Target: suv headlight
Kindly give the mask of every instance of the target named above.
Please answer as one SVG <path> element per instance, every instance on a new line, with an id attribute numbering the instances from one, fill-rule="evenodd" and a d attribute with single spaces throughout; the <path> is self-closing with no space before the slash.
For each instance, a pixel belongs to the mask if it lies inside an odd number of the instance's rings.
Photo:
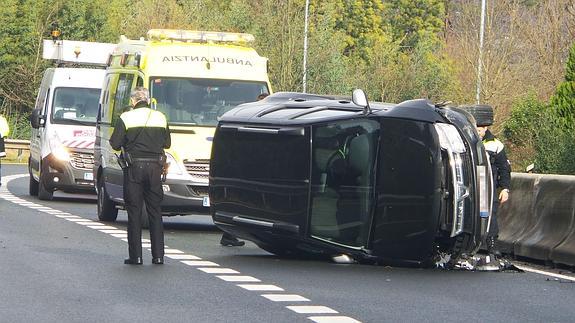
<path id="1" fill-rule="evenodd" d="M 452 181 L 453 199 L 453 223 L 451 233 L 451 238 L 463 232 L 463 226 L 465 210 L 465 200 L 469 195 L 468 187 L 465 185 L 464 170 L 464 160 L 462 154 L 466 152 L 466 147 L 456 127 L 450 124 L 436 123 L 435 128 L 438 134 L 441 148 L 446 150 L 448 154 Z"/>

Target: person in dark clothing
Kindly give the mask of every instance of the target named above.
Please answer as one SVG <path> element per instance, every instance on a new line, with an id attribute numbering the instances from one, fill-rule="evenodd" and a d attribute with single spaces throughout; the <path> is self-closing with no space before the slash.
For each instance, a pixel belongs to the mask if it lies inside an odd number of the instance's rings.
<path id="1" fill-rule="evenodd" d="M 161 205 L 163 198 L 162 175 L 165 159 L 164 148 L 169 148 L 171 144 L 170 133 L 166 118 L 161 112 L 150 109 L 149 104 L 150 100 L 149 91 L 142 87 L 137 87 L 131 92 L 130 103 L 133 109 L 122 113 L 116 124 L 109 142 L 113 149 L 118 150 L 123 149 L 122 155 L 129 165 L 124 170 L 123 192 L 125 205 L 128 215 L 128 245 L 129 257 L 123 263 L 142 265 L 142 211 L 145 204 L 150 226 L 149 224 L 152 258 L 152 264 L 164 264 L 164 241 Z"/>
<path id="2" fill-rule="evenodd" d="M 497 247 L 497 240 L 499 231 L 497 217 L 497 211 L 500 204 L 504 203 L 509 199 L 511 179 L 511 168 L 505 150 L 504 144 L 490 132 L 487 125 L 482 125 L 478 124 L 477 129 L 478 133 L 481 137 L 485 148 L 489 155 L 493 178 L 494 190 L 499 191 L 498 198 L 494 200 L 492 207 L 491 225 L 486 240 L 486 244 L 488 252 L 496 256 L 500 256 L 501 254 Z"/>

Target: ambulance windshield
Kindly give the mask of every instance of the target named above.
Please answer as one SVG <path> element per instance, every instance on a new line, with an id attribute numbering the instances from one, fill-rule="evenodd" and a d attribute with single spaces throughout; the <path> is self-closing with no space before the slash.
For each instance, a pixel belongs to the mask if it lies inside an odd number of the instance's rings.
<path id="1" fill-rule="evenodd" d="M 59 87 L 55 89 L 52 106 L 53 104 L 51 119 L 53 123 L 62 124 L 78 124 L 95 125 L 98 111 L 98 106 L 100 94 L 100 89 L 88 88 Z"/>
<path id="2" fill-rule="evenodd" d="M 153 78 L 151 82 L 151 96 L 156 105 L 157 109 L 165 114 L 170 124 L 179 125 L 216 126 L 218 117 L 240 104 L 248 102 L 256 101 L 259 95 L 269 93 L 266 82 L 260 82 L 233 80 L 203 79 L 168 78 Z"/>

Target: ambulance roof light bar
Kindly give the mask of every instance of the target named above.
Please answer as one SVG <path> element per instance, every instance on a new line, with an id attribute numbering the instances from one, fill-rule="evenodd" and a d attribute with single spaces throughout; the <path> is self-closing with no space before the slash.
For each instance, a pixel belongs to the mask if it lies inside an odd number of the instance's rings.
<path id="1" fill-rule="evenodd" d="M 150 29 L 147 34 L 147 38 L 154 41 L 167 40 L 187 41 L 194 42 L 229 42 L 233 43 L 250 42 L 255 41 L 255 37 L 251 34 L 243 33 L 219 32 L 207 31 L 194 31 L 170 29 Z"/>

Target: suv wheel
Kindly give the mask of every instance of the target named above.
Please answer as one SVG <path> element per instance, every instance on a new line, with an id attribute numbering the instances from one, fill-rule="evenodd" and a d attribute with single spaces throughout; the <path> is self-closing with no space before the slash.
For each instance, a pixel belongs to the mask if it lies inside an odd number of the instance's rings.
<path id="1" fill-rule="evenodd" d="M 115 204 L 109 197 L 105 189 L 105 186 L 102 181 L 98 181 L 97 200 L 97 211 L 98 219 L 102 221 L 108 221 L 113 222 L 117 219 L 118 210 L 115 206 Z"/>

